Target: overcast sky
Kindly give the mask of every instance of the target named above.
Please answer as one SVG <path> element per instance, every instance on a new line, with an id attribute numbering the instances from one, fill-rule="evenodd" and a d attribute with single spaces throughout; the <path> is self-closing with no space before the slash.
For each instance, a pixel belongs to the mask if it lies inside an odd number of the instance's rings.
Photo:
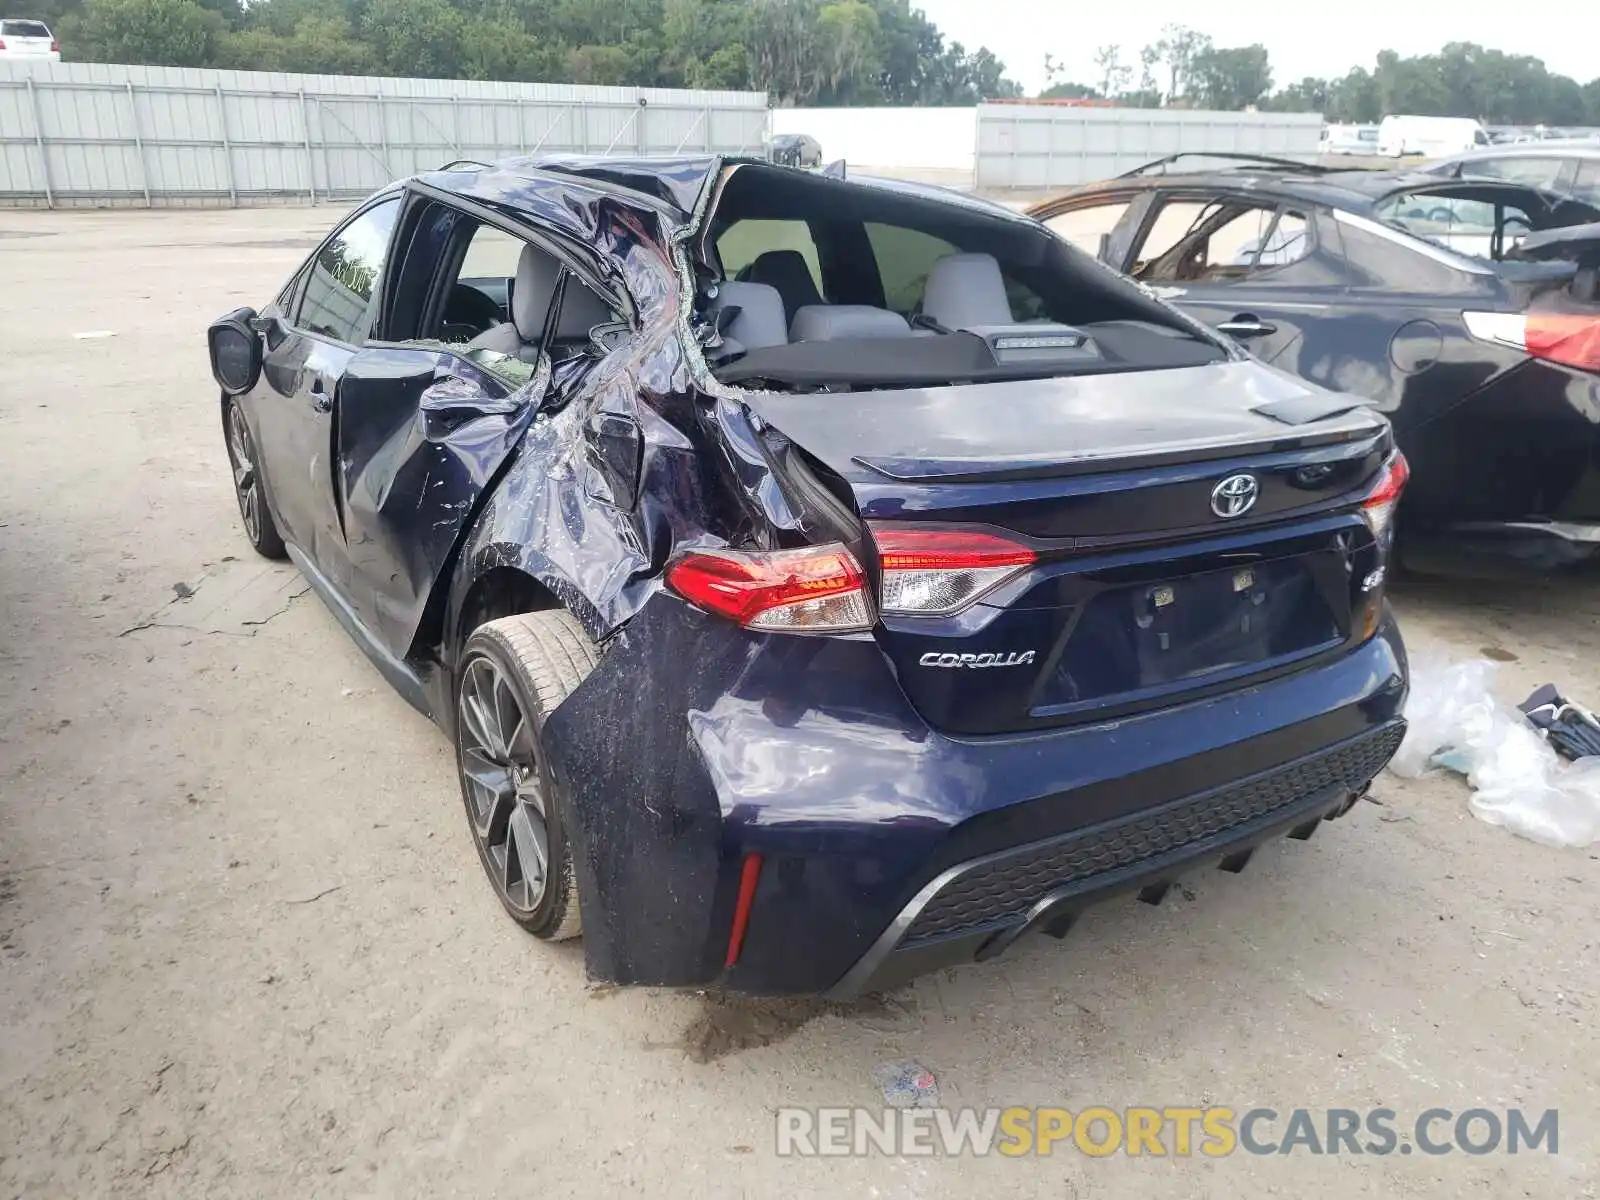
<path id="1" fill-rule="evenodd" d="M 1550 70 L 1585 82 L 1600 75 L 1600 0 L 1550 0 L 1523 6 L 1503 0 L 1451 0 L 1443 4 L 1349 0 L 1328 4 L 1186 0 L 912 0 L 951 38 L 970 48 L 985 44 L 1005 62 L 1009 74 L 1033 94 L 1044 86 L 1043 57 L 1047 51 L 1066 64 L 1066 78 L 1089 84 L 1097 78 L 1092 56 L 1099 45 L 1117 43 L 1137 76 L 1139 48 L 1157 39 L 1163 24 L 1180 23 L 1210 35 L 1220 47 L 1263 43 L 1269 51 L 1276 87 L 1303 77 L 1341 75 L 1357 64 L 1370 70 L 1379 49 L 1390 48 L 1404 56 L 1435 52 L 1447 41 L 1471 41 L 1508 52 L 1540 56 Z"/>

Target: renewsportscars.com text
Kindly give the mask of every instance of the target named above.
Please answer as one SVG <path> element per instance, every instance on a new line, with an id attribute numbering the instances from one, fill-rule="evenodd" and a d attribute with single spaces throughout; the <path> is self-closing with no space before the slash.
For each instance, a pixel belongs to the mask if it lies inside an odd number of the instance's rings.
<path id="1" fill-rule="evenodd" d="M 1559 1153 L 1559 1114 L 1554 1108 L 1542 1111 L 1432 1108 L 1406 1118 L 1387 1108 L 1349 1109 L 1186 1107 L 1131 1107 L 1120 1109 L 1098 1106 L 1073 1111 L 1062 1108 L 949 1109 L 781 1108 L 776 1113 L 776 1153 L 781 1156 L 1019 1156 L 1079 1153 L 1092 1157 L 1141 1156 L 1320 1155 L 1352 1156 Z"/>

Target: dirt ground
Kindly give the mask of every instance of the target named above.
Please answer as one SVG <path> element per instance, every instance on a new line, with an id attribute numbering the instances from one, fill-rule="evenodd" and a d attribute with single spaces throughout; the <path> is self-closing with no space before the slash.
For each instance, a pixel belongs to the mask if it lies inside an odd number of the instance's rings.
<path id="1" fill-rule="evenodd" d="M 1203 871 L 1156 909 L 1129 901 L 1097 909 L 1064 944 L 1035 938 L 998 963 L 936 975 L 883 1000 L 854 1006 L 717 1004 L 692 994 L 586 988 L 579 949 L 536 945 L 502 916 L 473 856 L 444 739 L 391 692 L 292 570 L 255 561 L 238 525 L 201 335 L 210 317 L 269 297 L 336 214 L 328 210 L 0 215 L 0 1195 L 567 1195 L 1084 1196 L 1593 1196 L 1600 1173 L 1600 1062 L 1595 1055 L 1597 854 L 1529 844 L 1470 816 L 1459 780 L 1379 781 L 1376 799 L 1308 842 L 1270 846 L 1241 876 Z M 1155 1158 L 779 1159 L 773 1150 L 776 1106 L 881 1105 L 872 1066 L 909 1057 L 934 1070 L 946 1105 L 1390 1106 L 1405 1117 L 1430 1107 L 1560 1109 L 1559 1155 Z M 1413 652 L 1507 654 L 1500 685 L 1512 700 L 1546 679 L 1600 705 L 1600 588 L 1589 582 L 1412 586 L 1396 596 Z"/>

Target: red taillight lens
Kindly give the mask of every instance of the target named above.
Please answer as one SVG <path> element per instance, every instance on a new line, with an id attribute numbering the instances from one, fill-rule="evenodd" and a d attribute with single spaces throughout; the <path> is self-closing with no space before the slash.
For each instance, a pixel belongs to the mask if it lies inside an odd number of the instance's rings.
<path id="1" fill-rule="evenodd" d="M 1469 332 L 1481 340 L 1495 342 L 1525 350 L 1531 356 L 1589 371 L 1600 371 L 1600 316 L 1566 313 L 1539 313 L 1521 314 L 1466 312 L 1463 317 Z"/>
<path id="2" fill-rule="evenodd" d="M 1363 515 L 1376 536 L 1383 534 L 1392 522 L 1394 510 L 1409 479 L 1410 473 L 1408 462 L 1401 452 L 1395 451 L 1383 468 L 1372 490 L 1362 504 Z"/>
<path id="3" fill-rule="evenodd" d="M 1600 317 L 1566 314 L 1528 314 L 1526 320 L 1525 341 L 1528 352 L 1535 356 L 1590 371 L 1600 371 Z"/>
<path id="4" fill-rule="evenodd" d="M 833 633 L 871 629 L 872 617 L 859 564 L 843 545 L 830 545 L 772 552 L 696 551 L 685 555 L 669 567 L 666 578 L 672 590 L 695 605 L 751 628 L 779 632 Z"/>
<path id="5" fill-rule="evenodd" d="M 59 44 L 57 40 L 53 39 L 52 40 L 49 48 L 51 52 L 59 52 Z"/>
<path id="6" fill-rule="evenodd" d="M 882 570 L 882 612 L 903 615 L 950 615 L 1037 562 L 1037 555 L 1031 548 L 999 535 L 978 531 L 932 529 L 874 524 L 869 528 L 879 550 Z"/>

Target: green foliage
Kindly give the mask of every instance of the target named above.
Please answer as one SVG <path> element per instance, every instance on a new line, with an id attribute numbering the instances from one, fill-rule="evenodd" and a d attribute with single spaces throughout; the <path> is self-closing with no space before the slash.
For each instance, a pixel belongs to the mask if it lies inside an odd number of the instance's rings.
<path id="1" fill-rule="evenodd" d="M 1097 99 L 1101 98 L 1100 90 L 1087 85 L 1069 81 L 1052 85 L 1039 94 L 1040 99 Z"/>
<path id="2" fill-rule="evenodd" d="M 1239 110 L 1256 104 L 1271 87 L 1272 79 L 1268 53 L 1264 46 L 1257 44 L 1246 47 L 1224 48 L 1207 47 L 1195 54 L 1190 66 L 1193 82 L 1193 94 L 1202 108 L 1221 110 Z"/>
<path id="3" fill-rule="evenodd" d="M 201 65 L 294 72 L 368 74 L 768 91 L 779 104 L 962 104 L 1022 94 L 993 53 L 952 43 L 906 0 L 495 0 L 94 0 L 34 0 L 31 10 L 62 26 L 68 59 Z"/>
<path id="4" fill-rule="evenodd" d="M 445 0 L 367 0 L 359 24 L 360 33 L 371 49 L 383 74 L 444 78 L 461 75 L 463 66 L 463 46 L 466 22 L 462 11 Z"/>
<path id="5" fill-rule="evenodd" d="M 180 66 L 204 66 L 215 62 L 228 25 L 224 17 L 192 0 L 89 0 L 78 13 L 69 13 L 54 27 L 59 37 L 93 46 L 102 61 Z"/>
<path id="6" fill-rule="evenodd" d="M 991 51 L 953 43 L 909 0 L 30 0 L 28 11 L 56 28 L 69 59 L 307 72 L 766 90 L 776 103 L 806 105 L 962 105 L 1022 95 Z M 1463 42 L 1447 44 L 1437 53 L 1407 59 L 1383 50 L 1370 68 L 1356 67 L 1340 78 L 1299 80 L 1275 92 L 1264 46 L 1217 47 L 1205 33 L 1171 24 L 1136 56 L 1113 44 L 1095 50 L 1096 77 L 1090 84 L 1066 80 L 1046 55 L 1047 98 L 1111 96 L 1124 106 L 1321 111 L 1331 120 L 1373 122 L 1388 113 L 1469 116 L 1504 124 L 1600 125 L 1600 78 L 1585 84 L 1548 72 L 1540 60 Z"/>
<path id="7" fill-rule="evenodd" d="M 1272 71 L 1265 46 L 1217 47 L 1206 34 L 1173 24 L 1139 54 L 1141 73 L 1138 89 L 1127 89 L 1133 70 L 1124 63 L 1120 45 L 1101 46 L 1094 54 L 1099 87 L 1058 80 L 1060 67 L 1050 54 L 1045 57 L 1046 75 L 1052 85 L 1042 96 L 1112 95 L 1120 105 L 1135 107 L 1161 106 L 1236 110 L 1252 106 L 1274 111 L 1321 112 L 1332 121 L 1372 123 L 1389 114 L 1475 117 L 1493 124 L 1575 126 L 1600 124 L 1600 78 L 1581 86 L 1569 77 L 1550 74 L 1539 59 L 1487 49 L 1474 43 L 1448 43 L 1436 54 L 1404 58 L 1389 50 L 1380 51 L 1371 70 L 1357 66 L 1341 78 L 1304 78 L 1270 94 Z"/>

